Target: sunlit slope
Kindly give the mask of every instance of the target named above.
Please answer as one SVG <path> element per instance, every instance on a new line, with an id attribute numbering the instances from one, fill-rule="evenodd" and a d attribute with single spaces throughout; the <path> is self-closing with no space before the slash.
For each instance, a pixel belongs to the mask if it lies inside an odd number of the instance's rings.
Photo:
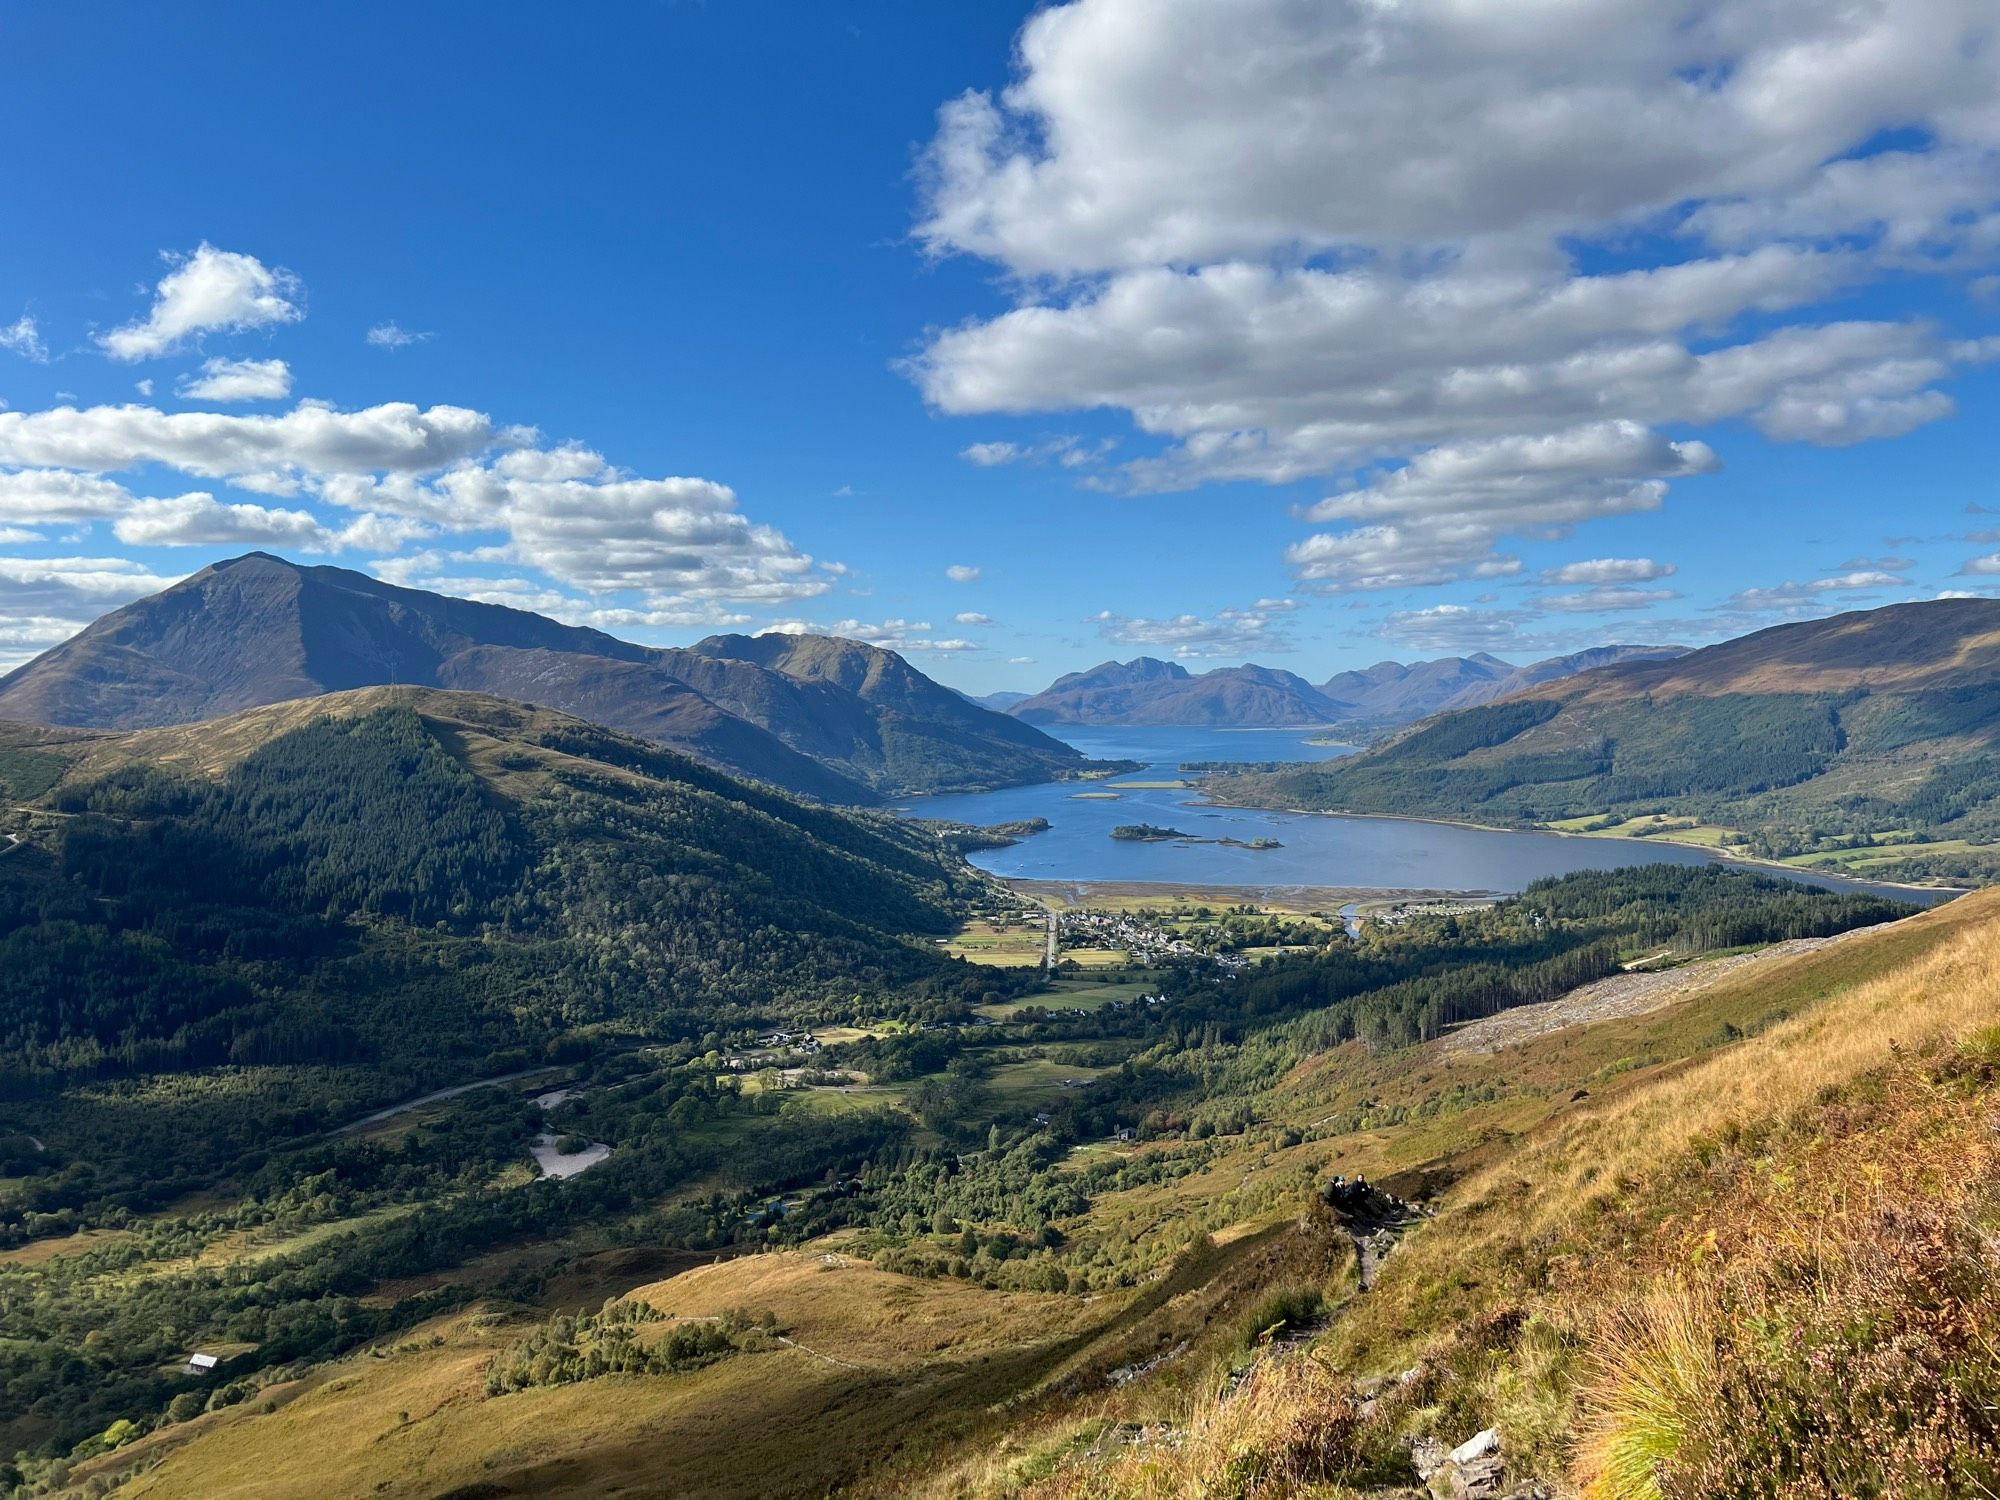
<path id="1" fill-rule="evenodd" d="M 1165 1243 L 1156 1280 L 1094 1299 L 993 1291 L 871 1267 L 833 1241 L 695 1270 L 626 1294 L 684 1322 L 740 1308 L 771 1312 L 782 1341 L 678 1375 L 614 1376 L 492 1397 L 486 1373 L 547 1311 L 494 1303 L 275 1391 L 275 1409 L 235 1408 L 147 1439 L 165 1459 L 129 1492 L 142 1495 L 877 1494 L 1093 1496 L 1414 1492 L 1404 1438 L 1432 1434 L 1450 1444 L 1497 1425 L 1514 1479 L 1595 1482 L 1629 1444 L 1630 1390 L 1665 1331 L 1712 1318 L 1735 1365 L 1710 1367 L 1714 1389 L 1668 1393 L 1668 1432 L 1741 1440 L 1710 1408 L 1739 1399 L 1782 1409 L 1787 1367 L 1746 1368 L 1728 1329 L 1810 1316 L 1784 1289 L 1823 1291 L 1908 1334 L 1908 1246 L 1943 1243 L 1967 1254 L 1953 1297 L 1985 1284 L 1979 1239 L 1952 1227 L 1985 1223 L 1997 1083 L 1988 1029 L 2000 1024 L 2000 897 L 1982 894 L 1892 926 L 1738 968 L 1652 1011 L 1576 1026 L 1491 1052 L 1427 1047 L 1372 1053 L 1352 1043 L 1308 1059 L 1254 1102 L 1259 1118 L 1297 1130 L 1232 1142 L 1199 1169 L 1106 1192 L 1062 1229 L 1073 1243 Z M 1435 1217 L 1407 1233 L 1366 1296 L 1356 1294 L 1347 1237 L 1311 1204 L 1332 1171 L 1363 1172 L 1413 1197 L 1434 1189 Z M 1261 1353 L 1256 1333 L 1303 1291 L 1329 1308 L 1310 1342 Z M 1915 1394 L 1920 1371 L 1859 1350 L 1890 1408 Z M 1974 1320 L 1952 1359 L 1994 1332 Z M 1871 1441 L 1833 1425 L 1835 1445 Z"/>
<path id="2" fill-rule="evenodd" d="M 1218 779 L 1213 786 L 1228 800 L 1325 810 L 1461 818 L 1498 824 L 1616 825 L 1637 814 L 1663 813 L 1689 824 L 1720 825 L 1744 851 L 1773 857 L 1875 842 L 1902 852 L 1872 874 L 1990 875 L 1999 867 L 1989 846 L 2000 840 L 2000 601 L 1973 599 L 1910 604 L 1779 627 L 1670 660 L 1607 666 L 1485 705 L 1437 716 L 1390 744 L 1349 760 Z"/>

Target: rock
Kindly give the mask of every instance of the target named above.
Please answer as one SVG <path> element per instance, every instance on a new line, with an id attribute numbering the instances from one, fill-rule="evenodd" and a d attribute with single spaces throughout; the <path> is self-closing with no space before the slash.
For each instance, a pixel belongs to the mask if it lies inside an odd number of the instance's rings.
<path id="1" fill-rule="evenodd" d="M 1496 1429 L 1486 1429 L 1440 1457 L 1436 1452 L 1443 1445 L 1430 1439 L 1431 1451 L 1425 1456 L 1435 1462 L 1427 1473 L 1423 1464 L 1419 1463 L 1419 1476 L 1425 1480 L 1433 1500 L 1496 1500 L 1501 1495 L 1504 1478 L 1504 1463 L 1499 1453 L 1499 1437 Z"/>
<path id="2" fill-rule="evenodd" d="M 1441 1470 L 1446 1460 L 1446 1450 L 1441 1442 L 1433 1438 L 1424 1437 L 1410 1440 L 1411 1459 L 1419 1478 L 1426 1481 Z"/>
<path id="3" fill-rule="evenodd" d="M 1450 1452 L 1447 1456 L 1450 1461 L 1465 1463 L 1497 1453 L 1499 1446 L 1499 1437 L 1496 1429 L 1488 1427 Z"/>

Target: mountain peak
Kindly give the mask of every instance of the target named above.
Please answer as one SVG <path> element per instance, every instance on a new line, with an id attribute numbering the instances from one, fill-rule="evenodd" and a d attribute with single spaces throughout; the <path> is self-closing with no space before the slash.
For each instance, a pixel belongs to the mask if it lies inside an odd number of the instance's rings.
<path id="1" fill-rule="evenodd" d="M 260 706 L 384 684 L 462 690 L 546 705 L 679 749 L 718 768 L 830 801 L 869 802 L 887 793 L 974 789 L 1052 779 L 1083 766 L 1082 755 L 1024 724 L 966 701 L 888 651 L 853 641 L 811 636 L 717 636 L 690 650 L 654 649 L 514 608 L 396 586 L 345 568 L 301 565 L 259 550 L 230 558 L 102 618 L 78 635 L 0 679 L 0 718 L 87 728 L 138 729 L 200 721 Z"/>

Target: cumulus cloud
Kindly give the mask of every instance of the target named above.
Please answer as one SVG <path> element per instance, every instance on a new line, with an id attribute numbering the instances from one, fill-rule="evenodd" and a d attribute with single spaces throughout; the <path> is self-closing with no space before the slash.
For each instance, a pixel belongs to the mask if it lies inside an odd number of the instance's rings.
<path id="1" fill-rule="evenodd" d="M 945 569 L 945 576 L 954 583 L 965 584 L 976 581 L 980 578 L 982 571 L 980 567 L 955 563 Z"/>
<path id="2" fill-rule="evenodd" d="M 177 386 L 177 394 L 187 399 L 233 402 L 283 399 L 290 394 L 292 386 L 291 372 L 285 360 L 274 358 L 266 360 L 213 358 L 203 362 L 199 375 L 184 377 Z"/>
<path id="3" fill-rule="evenodd" d="M 990 627 L 993 623 L 992 617 L 980 612 L 968 611 L 954 614 L 954 622 L 961 625 L 973 627 Z"/>
<path id="4" fill-rule="evenodd" d="M 1909 579 L 1898 575 L 1879 571 L 1857 571 L 1803 582 L 1789 581 L 1776 585 L 1740 591 L 1724 602 L 1722 609 L 1743 614 L 1769 614 L 1800 615 L 1821 613 L 1827 609 L 1829 596 L 1866 593 L 1886 588 L 1907 586 Z"/>
<path id="5" fill-rule="evenodd" d="M 13 324 L 0 326 L 0 347 L 35 362 L 47 362 L 48 350 L 40 335 L 37 319 L 24 313 Z"/>
<path id="6" fill-rule="evenodd" d="M 72 635 L 102 613 L 171 585 L 177 578 L 158 574 L 134 560 L 110 557 L 27 558 L 0 556 L 0 670 L 8 669 Z"/>
<path id="7" fill-rule="evenodd" d="M 1536 602 L 1539 608 L 1566 613 L 1603 613 L 1649 609 L 1659 604 L 1679 599 L 1682 595 L 1672 590 L 1652 590 L 1619 586 L 1605 586 L 1569 593 L 1540 596 Z"/>
<path id="8" fill-rule="evenodd" d="M 929 622 L 892 619 L 872 623 L 846 618 L 826 626 L 795 620 L 774 623 L 758 631 L 759 635 L 779 634 L 827 636 L 859 641 L 872 646 L 901 653 L 959 653 L 983 650 L 978 643 L 963 638 L 939 638 L 930 634 L 933 628 Z"/>
<path id="9" fill-rule="evenodd" d="M 157 284 L 152 308 L 146 317 L 101 335 L 96 342 L 114 359 L 130 362 L 170 353 L 186 341 L 211 331 L 239 331 L 298 321 L 303 317 L 301 284 L 288 270 L 268 267 L 252 255 L 220 250 L 205 242 L 190 254 L 165 256 L 172 268 Z"/>
<path id="10" fill-rule="evenodd" d="M 431 332 L 405 330 L 393 321 L 369 327 L 365 336 L 365 342 L 372 347 L 394 350 L 427 341 L 433 337 Z"/>
<path id="11" fill-rule="evenodd" d="M 1672 576 L 1678 571 L 1674 565 L 1643 558 L 1599 558 L 1575 562 L 1542 571 L 1539 576 L 1541 581 L 1549 584 L 1602 586 L 1646 583 Z"/>
<path id="12" fill-rule="evenodd" d="M 1156 619 L 1124 616 L 1105 609 L 1088 619 L 1106 639 L 1122 644 L 1167 649 L 1177 657 L 1196 658 L 1286 652 L 1295 648 L 1282 626 L 1283 618 L 1299 608 L 1291 599 L 1263 599 L 1246 608 L 1226 608 L 1209 617 L 1188 613 Z"/>
<path id="13" fill-rule="evenodd" d="M 202 412 L 169 413 L 142 404 L 0 413 L 0 464 L 49 466 L 117 472 L 153 463 L 205 478 L 227 479 L 280 493 L 296 489 L 307 476 L 425 473 L 462 461 L 508 438 L 486 415 L 466 408 L 390 403 L 344 412 L 327 403 L 309 401 L 279 415 L 243 415 Z"/>
<path id="14" fill-rule="evenodd" d="M 1078 0 L 1038 10 L 1021 31 L 1012 85 L 948 102 L 925 159 L 918 233 L 933 253 L 978 255 L 1011 274 L 1016 306 L 933 333 L 905 370 L 937 411 L 965 415 L 1123 409 L 1156 450 L 1118 469 L 1119 483 L 1142 492 L 1231 480 L 1351 479 L 1313 518 L 1357 523 L 1293 548 L 1300 579 L 1329 589 L 1446 582 L 1508 565 L 1500 540 L 1660 505 L 1671 480 L 1714 470 L 1712 451 L 1661 429 L 1745 420 L 1773 439 L 1831 445 L 1893 437 L 1953 413 L 1945 381 L 2000 351 L 1918 321 L 1832 319 L 1818 310 L 1892 272 L 1972 269 L 2000 255 L 2000 33 L 1990 9 L 1962 0 L 1874 0 L 1838 7 L 1719 0 L 1695 9 L 1624 0 L 1558 6 L 1380 5 L 1367 0 Z M 972 462 L 1020 462 L 1023 445 L 983 442 L 965 452 Z"/>
<path id="15" fill-rule="evenodd" d="M 1960 576 L 1977 576 L 2000 575 L 2000 551 L 1968 560 L 1958 571 Z"/>
<path id="16" fill-rule="evenodd" d="M 1642 222 L 1679 203 L 1796 193 L 1887 125 L 1923 124 L 1951 141 L 1993 130 L 1992 12 L 1967 0 L 1873 0 L 1840 8 L 1727 0 L 1697 8 L 1613 0 L 1558 6 L 1380 5 L 1351 0 L 1304 6 L 1284 0 L 1083 0 L 1038 11 L 1020 33 L 1018 77 L 1001 96 L 971 92 L 945 105 L 928 157 L 920 234 L 937 252 L 968 251 L 1026 275 L 1216 261 L 1284 245 L 1311 251 L 1432 244 L 1479 236 L 1542 236 Z"/>
<path id="17" fill-rule="evenodd" d="M 1523 644 L 1521 625 L 1525 617 L 1519 613 L 1452 604 L 1442 604 L 1415 610 L 1393 611 L 1385 618 L 1380 633 L 1384 638 L 1402 646 L 1426 652 L 1499 651 Z"/>
<path id="18" fill-rule="evenodd" d="M 281 414 L 167 413 L 142 404 L 0 415 L 1 497 L 10 487 L 93 517 L 123 518 L 122 537 L 171 544 L 284 543 L 315 551 L 392 549 L 433 531 L 465 536 L 465 561 L 533 567 L 562 586 L 591 594 L 634 593 L 635 621 L 713 619 L 719 603 L 781 605 L 826 593 L 840 569 L 803 553 L 780 532 L 744 517 L 729 487 L 695 477 L 634 475 L 579 445 L 543 447 L 533 430 L 501 427 L 485 414 L 464 408 L 390 403 L 353 412 L 307 401 Z M 153 466 L 296 502 L 278 509 L 223 501 L 204 490 L 168 500 L 138 501 L 107 475 Z"/>

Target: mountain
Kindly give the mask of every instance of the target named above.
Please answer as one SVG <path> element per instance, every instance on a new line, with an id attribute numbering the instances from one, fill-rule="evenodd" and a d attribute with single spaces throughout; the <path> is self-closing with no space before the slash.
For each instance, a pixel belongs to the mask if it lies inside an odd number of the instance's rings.
<path id="1" fill-rule="evenodd" d="M 410 684 L 484 693 L 553 707 L 677 749 L 724 770 L 828 801 L 860 804 L 914 792 L 981 789 L 1072 775 L 1087 763 L 1070 747 L 933 683 L 893 653 L 856 642 L 814 637 L 718 637 L 683 650 L 650 648 L 520 610 L 389 585 L 359 573 L 254 553 L 205 569 L 171 588 L 106 615 L 76 636 L 0 679 L 0 717 L 63 726 L 130 729 L 203 720 L 254 706 L 374 685 Z"/>
<path id="2" fill-rule="evenodd" d="M 1034 695 L 1016 690 L 1002 690 L 982 695 L 965 695 L 974 703 L 998 712 L 1007 712 L 1017 704 Z"/>
<path id="3" fill-rule="evenodd" d="M 1629 661 L 1665 660 L 1687 654 L 1688 648 L 1680 646 L 1609 645 L 1542 660 L 1514 670 L 1498 680 L 1472 682 L 1439 706 L 1439 711 L 1474 706 L 1525 691 L 1530 688 L 1588 671 Z"/>
<path id="4" fill-rule="evenodd" d="M 1691 838 L 1730 843 L 1749 853 L 1845 866 L 1864 873 L 1982 878 L 2000 870 L 2000 699 L 2000 600 L 1964 599 L 1905 604 L 1781 626 L 1669 659 L 1629 660 L 1530 687 L 1524 693 L 1434 717 L 1384 746 L 1336 763 L 1216 780 L 1216 794 L 1230 800 L 1318 809 L 1447 817 L 1510 825 L 1561 823 L 1609 830 L 1642 815 L 1681 824 Z"/>
<path id="5" fill-rule="evenodd" d="M 995 695 L 987 704 L 1036 724 L 1177 725 L 1208 727 L 1308 727 L 1334 724 L 1384 732 L 1449 709 L 1471 706 L 1545 682 L 1625 660 L 1675 655 L 1684 647 L 1604 646 L 1519 667 L 1486 653 L 1411 663 L 1385 661 L 1367 669 L 1343 672 L 1317 686 L 1292 673 L 1254 665 L 1220 668 L 1195 676 L 1176 663 L 1143 657 L 1124 663 L 1112 661 L 1061 678 L 1036 695 Z"/>
<path id="6" fill-rule="evenodd" d="M 1364 670 L 1339 673 L 1320 686 L 1321 693 L 1338 707 L 1338 717 L 1345 722 L 1397 725 L 1409 723 L 1441 710 L 1455 698 L 1483 686 L 1498 684 L 1516 670 L 1511 664 L 1484 652 L 1468 657 L 1451 657 L 1407 664 L 1386 660 Z"/>
<path id="7" fill-rule="evenodd" d="M 1216 669 L 1195 676 L 1176 663 L 1141 657 L 1127 663 L 1107 662 L 1082 672 L 1067 674 L 1042 692 L 1016 703 L 1007 711 L 1018 719 L 1049 724 L 1236 726 L 1311 726 L 1332 722 L 1337 707 L 1303 679 L 1291 673 L 1252 665 Z"/>
<path id="8" fill-rule="evenodd" d="M 114 733 L 0 725 L 0 779 L 39 773 L 23 843 L 0 864 L 0 932 L 8 958 L 0 982 L 0 1079 L 141 1065 L 157 1069 L 233 1061 L 470 1060 L 573 1026 L 621 1031 L 710 1025 L 733 1009 L 840 983 L 895 987 L 938 974 L 936 948 L 911 937 L 948 931 L 958 899 L 979 882 L 926 826 L 886 815 L 828 809 L 723 774 L 680 754 L 569 716 L 481 695 L 399 686 L 344 691 L 181 726 Z M 433 956 L 409 965 L 413 943 Z"/>

